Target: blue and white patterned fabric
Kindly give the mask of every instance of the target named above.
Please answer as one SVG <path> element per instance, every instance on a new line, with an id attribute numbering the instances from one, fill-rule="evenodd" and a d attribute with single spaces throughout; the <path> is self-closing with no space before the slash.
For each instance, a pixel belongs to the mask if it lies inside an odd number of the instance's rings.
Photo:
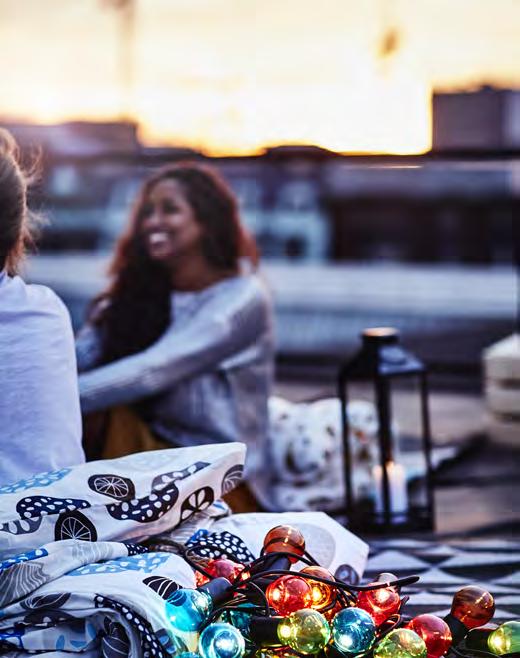
<path id="1" fill-rule="evenodd" d="M 29 554 L 19 555 L 0 564 L 0 655 L 9 655 L 16 651 L 21 655 L 36 652 L 73 652 L 105 658 L 161 658 L 188 649 L 193 641 L 190 636 L 172 632 L 168 622 L 166 599 L 180 587 L 195 587 L 193 571 L 182 558 L 170 553 L 147 553 L 142 546 L 117 542 L 84 542 L 74 538 L 49 544 Z"/>
<path id="2" fill-rule="evenodd" d="M 0 561 L 22 553 L 29 553 L 50 542 L 71 539 L 88 541 L 139 540 L 179 526 L 198 513 L 206 509 L 236 485 L 241 478 L 245 457 L 245 445 L 238 443 L 226 443 L 133 454 L 119 459 L 91 462 L 49 473 L 39 474 L 29 479 L 4 486 L 0 489 Z"/>

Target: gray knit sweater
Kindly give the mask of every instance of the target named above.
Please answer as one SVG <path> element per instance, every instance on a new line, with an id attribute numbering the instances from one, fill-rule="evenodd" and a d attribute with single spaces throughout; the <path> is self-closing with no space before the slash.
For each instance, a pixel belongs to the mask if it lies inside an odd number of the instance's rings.
<path id="1" fill-rule="evenodd" d="M 273 374 L 273 342 L 270 300 L 263 283 L 256 274 L 246 274 L 219 282 L 199 292 L 175 292 L 172 296 L 172 323 L 159 340 L 142 352 L 99 367 L 100 345 L 98 331 L 91 325 L 86 325 L 79 333 L 76 344 L 81 405 L 84 412 L 104 409 L 121 404 L 139 403 L 140 410 L 157 436 L 176 445 L 191 445 L 211 442 L 244 441 L 256 452 L 265 442 L 268 420 L 267 402 Z"/>

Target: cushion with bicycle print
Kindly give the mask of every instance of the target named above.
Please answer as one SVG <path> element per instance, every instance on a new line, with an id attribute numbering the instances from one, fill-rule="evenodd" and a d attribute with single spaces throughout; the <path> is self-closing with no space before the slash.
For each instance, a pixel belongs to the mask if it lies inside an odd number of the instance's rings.
<path id="1" fill-rule="evenodd" d="M 245 447 L 242 443 L 225 443 L 140 453 L 116 459 L 91 462 L 54 472 L 36 475 L 26 480 L 0 487 L 0 558 L 7 558 L 13 555 L 33 550 L 49 542 L 67 539 L 79 539 L 87 541 L 108 540 L 139 540 L 177 527 L 208 507 L 237 484 L 244 465 Z"/>

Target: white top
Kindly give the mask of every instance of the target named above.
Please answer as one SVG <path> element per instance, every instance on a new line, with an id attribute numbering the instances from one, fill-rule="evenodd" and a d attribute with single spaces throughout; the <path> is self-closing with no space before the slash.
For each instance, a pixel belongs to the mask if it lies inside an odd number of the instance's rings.
<path id="1" fill-rule="evenodd" d="M 81 444 L 81 423 L 74 342 L 70 318 L 64 305 L 51 289 L 38 285 L 27 285 L 19 276 L 11 277 L 4 272 L 0 273 L 0 486 L 44 472 L 59 469 L 86 461 Z"/>

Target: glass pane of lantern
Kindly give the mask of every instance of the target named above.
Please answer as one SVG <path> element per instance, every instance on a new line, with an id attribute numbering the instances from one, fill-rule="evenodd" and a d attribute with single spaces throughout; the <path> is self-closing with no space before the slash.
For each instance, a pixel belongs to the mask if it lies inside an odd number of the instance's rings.
<path id="1" fill-rule="evenodd" d="M 354 381 L 349 384 L 347 409 L 349 428 L 349 440 L 352 475 L 352 492 L 357 512 L 360 516 L 372 513 L 375 509 L 376 495 L 374 487 L 374 471 L 381 462 L 378 437 L 379 426 L 374 386 L 372 382 L 364 382 Z"/>
<path id="2" fill-rule="evenodd" d="M 398 493 L 401 489 L 397 481 L 402 477 L 406 483 L 405 490 L 406 501 L 411 523 L 420 527 L 424 522 L 427 526 L 428 502 L 427 460 L 423 439 L 423 427 L 420 379 L 415 376 L 392 379 L 392 430 L 394 437 L 394 450 L 393 461 L 398 472 L 391 475 L 396 481 L 392 484 Z"/>

